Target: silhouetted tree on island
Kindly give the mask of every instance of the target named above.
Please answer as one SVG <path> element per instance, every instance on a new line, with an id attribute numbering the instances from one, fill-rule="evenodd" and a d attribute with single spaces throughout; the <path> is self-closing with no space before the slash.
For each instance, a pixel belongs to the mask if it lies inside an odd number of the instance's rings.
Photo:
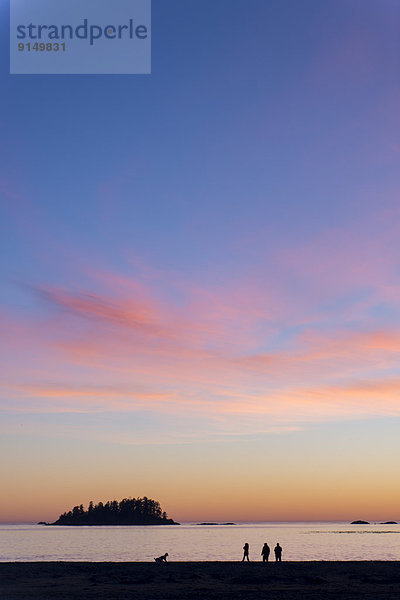
<path id="1" fill-rule="evenodd" d="M 115 500 L 104 503 L 100 502 L 96 505 L 91 501 L 86 511 L 82 505 L 76 506 L 71 510 L 62 514 L 52 525 L 172 525 L 177 524 L 162 511 L 159 502 L 145 497 L 141 498 L 125 498 L 119 502 Z"/>

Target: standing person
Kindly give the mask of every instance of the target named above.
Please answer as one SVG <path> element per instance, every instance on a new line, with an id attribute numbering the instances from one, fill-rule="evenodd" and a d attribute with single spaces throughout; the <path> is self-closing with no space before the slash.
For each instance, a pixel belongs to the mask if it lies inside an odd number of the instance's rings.
<path id="1" fill-rule="evenodd" d="M 274 549 L 275 557 L 276 562 L 281 562 L 282 550 L 282 548 L 279 543 L 277 543 Z"/>
<path id="2" fill-rule="evenodd" d="M 249 561 L 249 544 L 246 542 L 244 545 L 243 549 L 244 553 L 243 555 L 242 562 L 247 558 L 247 561 Z"/>
<path id="3" fill-rule="evenodd" d="M 261 553 L 263 562 L 268 562 L 270 553 L 270 549 L 267 543 L 264 543 Z"/>

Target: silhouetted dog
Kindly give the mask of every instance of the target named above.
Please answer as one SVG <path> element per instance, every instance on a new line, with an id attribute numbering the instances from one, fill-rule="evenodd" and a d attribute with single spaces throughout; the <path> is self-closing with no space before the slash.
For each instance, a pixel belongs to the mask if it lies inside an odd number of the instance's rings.
<path id="1" fill-rule="evenodd" d="M 167 562 L 167 559 L 168 553 L 166 553 L 160 557 L 154 558 L 155 562 L 159 563 L 163 562 Z"/>

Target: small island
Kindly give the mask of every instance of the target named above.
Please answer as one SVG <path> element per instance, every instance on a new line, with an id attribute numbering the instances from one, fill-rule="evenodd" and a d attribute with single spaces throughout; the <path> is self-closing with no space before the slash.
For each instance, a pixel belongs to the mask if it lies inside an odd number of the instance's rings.
<path id="1" fill-rule="evenodd" d="M 201 526 L 210 526 L 231 525 L 235 525 L 235 523 L 231 522 L 220 523 L 214 522 L 203 522 L 196 525 Z"/>
<path id="2" fill-rule="evenodd" d="M 369 522 L 362 520 L 358 520 L 351 522 L 351 524 L 370 524 Z"/>
<path id="3" fill-rule="evenodd" d="M 167 517 L 167 515 L 161 508 L 159 502 L 146 497 L 141 498 L 125 498 L 119 502 L 115 500 L 104 503 L 100 502 L 96 505 L 91 501 L 86 511 L 82 504 L 63 514 L 53 523 L 48 523 L 48 525 L 66 526 L 74 526 L 131 525 L 135 526 L 148 525 L 180 525 Z"/>

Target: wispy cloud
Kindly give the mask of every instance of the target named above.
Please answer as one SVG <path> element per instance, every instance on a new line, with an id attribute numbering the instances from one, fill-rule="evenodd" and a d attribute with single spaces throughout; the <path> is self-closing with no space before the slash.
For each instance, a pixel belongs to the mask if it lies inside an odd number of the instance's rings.
<path id="1" fill-rule="evenodd" d="M 248 273 L 229 278 L 222 284 L 211 277 L 201 283 L 179 273 L 155 269 L 140 261 L 132 266 L 132 275 L 85 267 L 80 274 L 81 285 L 35 285 L 39 311 L 1 311 L 0 318 L 3 346 L 3 411 L 27 409 L 37 412 L 149 411 L 155 414 L 203 416 L 212 431 L 267 431 L 302 426 L 307 422 L 398 414 L 398 356 L 400 349 L 400 312 L 397 307 L 398 261 L 393 253 L 399 221 L 395 215 L 378 217 L 386 220 L 387 232 L 378 234 L 372 221 L 365 220 L 358 233 L 340 229 L 280 252 L 274 268 L 264 278 L 262 261 Z"/>

